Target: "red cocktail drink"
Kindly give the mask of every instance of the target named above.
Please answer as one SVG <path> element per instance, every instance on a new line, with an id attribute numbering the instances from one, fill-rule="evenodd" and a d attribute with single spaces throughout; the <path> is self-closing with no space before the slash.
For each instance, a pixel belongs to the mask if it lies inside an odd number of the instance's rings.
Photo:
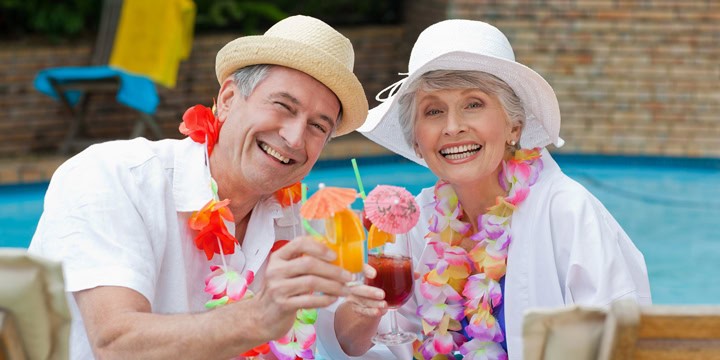
<path id="1" fill-rule="evenodd" d="M 412 260 L 408 257 L 402 256 L 395 256 L 386 254 L 380 255 L 372 254 L 368 256 L 368 263 L 377 270 L 377 276 L 373 279 L 366 279 L 367 284 L 384 290 L 385 294 L 385 300 L 390 308 L 397 308 L 404 304 L 412 294 L 413 278 Z"/>

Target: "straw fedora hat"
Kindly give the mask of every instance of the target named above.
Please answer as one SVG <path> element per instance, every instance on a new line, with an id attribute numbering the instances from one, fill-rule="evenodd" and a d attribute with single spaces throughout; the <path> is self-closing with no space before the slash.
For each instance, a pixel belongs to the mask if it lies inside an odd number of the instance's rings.
<path id="1" fill-rule="evenodd" d="M 364 122 L 368 111 L 368 104 L 362 85 L 353 73 L 354 55 L 352 44 L 347 38 L 325 23 L 312 17 L 298 15 L 289 17 L 278 22 L 262 35 L 241 37 L 228 43 L 216 55 L 216 78 L 221 83 L 236 70 L 249 65 L 266 64 L 280 65 L 301 71 L 311 76 L 325 85 L 337 96 L 341 103 L 343 115 L 341 125 L 337 128 L 334 136 L 344 135 L 354 130 Z"/>
<path id="2" fill-rule="evenodd" d="M 520 146 L 524 148 L 543 147 L 552 143 L 559 147 L 565 142 L 559 137 L 560 121 L 560 112 L 558 102 L 552 87 L 537 73 L 526 66 L 515 61 L 514 53 L 508 40 L 503 33 L 492 25 L 479 21 L 454 19 L 442 21 L 427 28 L 419 36 L 412 50 L 408 66 L 408 76 L 380 92 L 376 98 L 383 103 L 369 111 L 367 120 L 358 130 L 371 140 L 401 155 L 426 167 L 426 162 L 416 155 L 412 145 L 405 141 L 399 119 L 399 108 L 398 99 L 406 92 L 409 85 L 423 74 L 435 70 L 466 70 L 481 71 L 494 75 L 507 83 L 521 100 L 526 114 L 526 119 L 520 140 Z M 385 99 L 380 96 L 386 92 L 390 93 Z"/>

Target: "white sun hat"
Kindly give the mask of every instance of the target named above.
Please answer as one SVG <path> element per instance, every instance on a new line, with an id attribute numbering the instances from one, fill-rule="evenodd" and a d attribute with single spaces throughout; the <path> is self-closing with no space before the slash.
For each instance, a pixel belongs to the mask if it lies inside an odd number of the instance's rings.
<path id="1" fill-rule="evenodd" d="M 295 15 L 282 20 L 274 25 L 262 35 L 240 37 L 228 43 L 216 55 L 216 75 L 220 84 L 237 69 L 250 65 L 265 64 L 279 65 L 298 70 L 308 74 L 328 87 L 340 100 L 343 114 L 342 121 L 334 133 L 335 137 L 351 132 L 361 125 L 365 119 L 368 111 L 368 103 L 362 85 L 353 73 L 354 59 L 354 51 L 351 42 L 344 36 L 322 21 L 309 16 Z"/>
<path id="2" fill-rule="evenodd" d="M 408 76 L 380 92 L 376 98 L 381 104 L 370 110 L 366 121 L 357 131 L 363 133 L 366 137 L 396 153 L 425 166 L 425 161 L 418 157 L 410 144 L 405 140 L 399 118 L 399 98 L 406 92 L 409 85 L 423 74 L 435 70 L 465 70 L 480 71 L 494 75 L 507 83 L 521 100 L 526 114 L 526 118 L 519 145 L 523 148 L 543 147 L 552 144 L 560 148 L 565 142 L 558 136 L 561 122 L 558 101 L 552 88 L 542 76 L 528 67 L 515 61 L 514 52 L 508 40 L 502 32 L 492 25 L 479 21 L 455 19 L 442 21 L 427 28 L 419 36 L 412 50 L 408 66 Z M 384 92 L 389 92 L 388 97 L 380 98 Z"/>

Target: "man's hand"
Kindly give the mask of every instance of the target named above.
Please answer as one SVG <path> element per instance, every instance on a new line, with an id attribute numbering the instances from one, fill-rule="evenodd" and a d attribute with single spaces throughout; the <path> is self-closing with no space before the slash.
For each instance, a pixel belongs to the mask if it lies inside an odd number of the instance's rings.
<path id="1" fill-rule="evenodd" d="M 338 297 L 348 295 L 348 288 L 344 285 L 353 278 L 349 272 L 329 263 L 336 258 L 337 254 L 310 237 L 301 237 L 290 242 L 272 254 L 269 260 L 261 290 L 250 301 L 254 302 L 253 307 L 260 310 L 263 330 L 268 332 L 267 336 L 271 339 L 277 339 L 284 336 L 291 327 L 296 315 L 296 310 L 304 308 L 319 308 L 328 306 L 336 301 Z"/>

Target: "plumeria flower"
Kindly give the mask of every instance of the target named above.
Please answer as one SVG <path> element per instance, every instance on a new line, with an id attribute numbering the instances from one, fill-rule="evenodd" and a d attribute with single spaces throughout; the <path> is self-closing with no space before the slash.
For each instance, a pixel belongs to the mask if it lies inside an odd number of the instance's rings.
<path id="1" fill-rule="evenodd" d="M 420 305 L 417 310 L 417 314 L 426 322 L 431 326 L 437 326 L 446 316 L 449 317 L 447 320 L 453 319 L 459 322 L 464 316 L 464 309 L 461 303 L 452 303 L 448 304 L 444 303 L 437 303 L 433 304 L 428 303 Z"/>
<path id="2" fill-rule="evenodd" d="M 313 345 L 316 339 L 316 332 L 313 325 L 316 321 L 317 317 L 317 310 L 313 309 L 299 309 L 296 314 L 296 319 L 292 327 L 286 335 L 276 341 L 272 341 L 270 345 L 273 352 L 280 360 L 286 359 L 293 360 L 297 357 L 304 359 L 314 359 Z"/>
<path id="3" fill-rule="evenodd" d="M 460 345 L 466 341 L 466 339 L 462 334 L 454 332 L 449 333 L 447 332 L 441 335 L 434 333 L 432 337 L 427 337 L 423 343 L 418 348 L 416 353 L 422 356 L 422 359 L 429 360 L 445 359 L 450 360 L 454 360 L 455 358 L 452 354 Z"/>
<path id="4" fill-rule="evenodd" d="M 460 234 L 465 234 L 470 230 L 471 224 L 459 220 L 462 214 L 461 206 L 457 206 L 451 210 L 439 210 L 431 216 L 429 229 L 433 232 L 440 233 L 448 227 Z M 438 207 L 446 204 L 445 199 L 439 203 Z M 442 213 L 442 216 L 437 215 Z"/>
<path id="5" fill-rule="evenodd" d="M 502 342 L 504 338 L 502 331 L 495 317 L 491 314 L 489 309 L 481 309 L 473 315 L 465 329 L 468 335 L 475 339 L 486 341 Z"/>
<path id="6" fill-rule="evenodd" d="M 507 360 L 508 358 L 507 354 L 504 350 L 498 343 L 486 341 L 482 341 L 477 339 L 473 339 L 460 346 L 460 352 L 463 356 L 463 360 Z"/>
<path id="7" fill-rule="evenodd" d="M 420 291 L 423 297 L 433 303 L 451 301 L 460 301 L 462 297 L 459 292 L 455 290 L 452 286 L 446 284 L 439 286 L 434 285 L 427 282 L 428 281 L 423 281 L 420 286 Z"/>
<path id="8" fill-rule="evenodd" d="M 434 194 L 436 199 L 444 199 L 447 203 L 447 209 L 456 209 L 459 205 L 459 201 L 457 195 L 449 182 L 448 182 L 442 180 L 438 182 L 434 190 Z"/>
<path id="9" fill-rule="evenodd" d="M 315 327 L 311 324 L 305 324 L 296 320 L 293 326 L 287 334 L 276 341 L 270 342 L 270 346 L 276 357 L 280 360 L 293 360 L 297 357 L 304 359 L 314 359 L 314 353 L 312 346 L 315 342 L 316 336 Z"/>
<path id="10" fill-rule="evenodd" d="M 277 341 L 271 341 L 270 344 L 270 348 L 278 360 L 294 360 L 298 358 L 305 359 L 315 359 L 313 349 L 309 348 L 305 349 L 302 348 L 299 343 L 295 342 L 291 342 L 284 344 L 282 344 Z"/>
<path id="11" fill-rule="evenodd" d="M 485 244 L 479 244 L 474 247 L 469 254 L 469 256 L 475 263 L 477 268 L 484 273 L 490 278 L 497 281 L 503 276 L 505 275 L 506 269 L 506 258 L 495 258 L 489 255 L 485 250 Z"/>
<path id="12" fill-rule="evenodd" d="M 214 300 L 227 296 L 231 302 L 242 300 L 245 296 L 248 290 L 248 286 L 254 279 L 254 272 L 249 270 L 245 271 L 241 274 L 229 267 L 214 265 L 210 267 L 211 273 L 205 279 L 205 292 L 212 295 Z"/>
<path id="13" fill-rule="evenodd" d="M 481 304 L 482 303 L 486 303 L 492 307 L 498 307 L 502 302 L 502 290 L 500 284 L 496 281 L 487 277 L 485 273 L 471 275 L 466 284 L 462 294 L 469 300 L 465 303 L 465 314 L 468 315 L 477 311 Z"/>

